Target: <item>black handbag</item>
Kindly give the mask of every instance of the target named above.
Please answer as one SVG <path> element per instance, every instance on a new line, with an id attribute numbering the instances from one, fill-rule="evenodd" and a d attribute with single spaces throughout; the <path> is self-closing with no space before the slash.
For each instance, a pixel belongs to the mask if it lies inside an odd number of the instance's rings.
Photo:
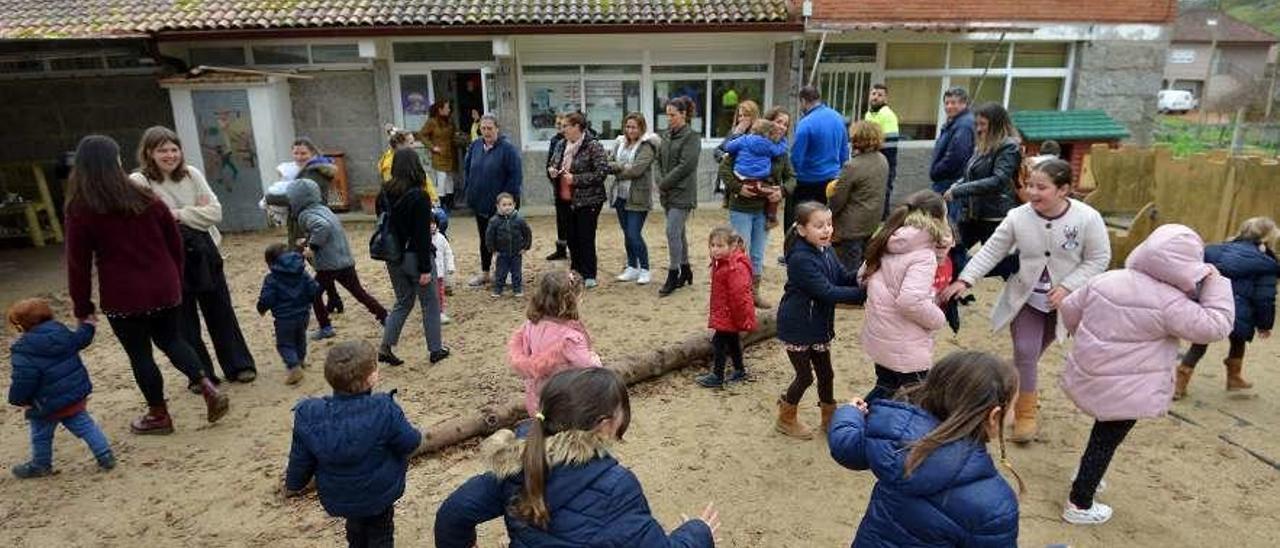
<path id="1" fill-rule="evenodd" d="M 391 211 L 404 200 L 409 192 L 405 192 L 391 207 L 386 208 L 379 214 L 374 231 L 369 242 L 370 255 L 372 259 L 398 265 L 403 259 L 404 253 L 404 245 L 395 234 L 391 222 Z"/>

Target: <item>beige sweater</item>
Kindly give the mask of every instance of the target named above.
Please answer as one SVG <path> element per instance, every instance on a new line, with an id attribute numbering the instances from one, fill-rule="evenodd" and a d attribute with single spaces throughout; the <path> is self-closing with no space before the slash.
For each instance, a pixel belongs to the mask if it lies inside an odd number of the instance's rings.
<path id="1" fill-rule="evenodd" d="M 991 237 L 968 263 L 958 278 L 973 286 L 1011 252 L 1017 253 L 1021 264 L 1018 273 L 1007 281 L 991 314 L 993 331 L 1007 326 L 1026 303 L 1043 270 L 1048 269 L 1053 286 L 1073 291 L 1081 287 L 1091 278 L 1107 270 L 1111 254 L 1106 227 L 1100 214 L 1085 203 L 1072 199 L 1069 208 L 1061 217 L 1051 220 L 1042 217 L 1027 203 L 1010 211 Z M 1065 339 L 1066 333 L 1062 322 L 1058 322 L 1057 335 L 1059 340 Z"/>
<path id="2" fill-rule="evenodd" d="M 221 236 L 216 225 L 222 221 L 222 209 L 217 197 L 211 189 L 202 173 L 194 167 L 187 166 L 188 176 L 177 182 L 162 182 L 149 180 L 140 172 L 131 173 L 130 177 L 136 182 L 147 186 L 153 190 L 157 195 L 170 209 L 174 217 L 182 224 L 191 228 L 208 232 L 216 245 L 220 246 Z"/>

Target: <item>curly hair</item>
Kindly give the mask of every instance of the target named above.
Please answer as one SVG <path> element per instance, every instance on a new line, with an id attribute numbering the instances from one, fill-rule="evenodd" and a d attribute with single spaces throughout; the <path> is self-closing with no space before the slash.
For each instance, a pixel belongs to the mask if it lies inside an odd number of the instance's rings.
<path id="1" fill-rule="evenodd" d="M 584 280 L 579 274 L 566 270 L 559 270 L 542 274 L 539 278 L 527 305 L 526 318 L 535 323 L 548 318 L 573 321 L 580 321 L 578 302 L 585 291 Z"/>

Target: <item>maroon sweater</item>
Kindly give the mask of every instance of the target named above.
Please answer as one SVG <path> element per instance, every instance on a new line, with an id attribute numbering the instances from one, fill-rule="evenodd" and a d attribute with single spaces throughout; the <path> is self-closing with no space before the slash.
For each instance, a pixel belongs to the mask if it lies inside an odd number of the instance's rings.
<path id="1" fill-rule="evenodd" d="M 109 316 L 128 316 L 142 314 L 179 305 L 182 297 L 183 245 L 178 227 L 167 206 L 157 198 L 144 212 L 135 216 L 97 213 L 82 206 L 69 208 L 66 217 L 66 254 L 69 288 L 76 318 L 84 318 L 96 312 L 92 298 L 92 270 L 96 265 L 99 282 L 99 295 L 103 312 Z"/>

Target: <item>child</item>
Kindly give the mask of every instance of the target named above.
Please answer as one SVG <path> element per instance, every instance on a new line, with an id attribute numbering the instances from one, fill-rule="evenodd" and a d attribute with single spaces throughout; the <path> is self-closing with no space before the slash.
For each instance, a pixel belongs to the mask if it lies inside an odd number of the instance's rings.
<path id="1" fill-rule="evenodd" d="M 539 408 L 538 396 L 546 379 L 561 370 L 569 368 L 602 367 L 601 359 L 592 349 L 591 338 L 579 317 L 579 304 L 585 293 L 583 278 L 571 271 L 556 270 L 541 275 L 526 309 L 527 321 L 511 335 L 507 345 L 509 365 L 523 380 L 525 387 L 525 403 L 529 417 L 535 417 Z"/>
<path id="2" fill-rule="evenodd" d="M 1274 250 L 1280 239 L 1280 232 L 1274 220 L 1266 217 L 1255 217 L 1244 221 L 1237 236 L 1229 242 L 1208 246 L 1205 251 L 1205 261 L 1215 266 L 1219 272 L 1231 280 L 1235 306 L 1234 327 L 1229 337 L 1230 347 L 1224 363 L 1227 369 L 1226 389 L 1230 391 L 1245 390 L 1253 386 L 1242 377 L 1243 359 L 1247 343 L 1252 341 L 1255 330 L 1261 339 L 1268 338 L 1274 325 L 1277 276 L 1280 272 Z M 1178 368 L 1173 399 L 1185 398 L 1187 386 L 1197 364 L 1207 349 L 1205 344 L 1192 344 Z"/>
<path id="3" fill-rule="evenodd" d="M 453 251 L 448 239 L 439 229 L 439 222 L 436 218 L 431 223 L 432 244 L 435 250 L 435 261 L 436 287 L 440 304 L 441 316 L 440 314 L 441 324 L 450 324 L 451 320 L 445 312 L 445 297 L 447 293 L 452 293 L 447 291 L 447 276 L 453 275 L 456 271 L 456 265 Z"/>
<path id="4" fill-rule="evenodd" d="M 321 202 L 319 189 L 315 182 L 308 179 L 299 179 L 290 184 L 288 191 L 291 216 L 295 219 L 301 236 L 295 242 L 303 251 L 303 256 L 312 261 L 316 272 L 316 280 L 324 291 L 336 294 L 335 282 L 341 285 L 373 314 L 380 324 L 384 324 L 387 313 L 377 300 L 366 292 L 359 280 L 347 237 L 340 220 L 330 209 Z M 313 308 L 320 328 L 310 336 L 314 341 L 336 336 L 329 317 L 329 312 L 319 295 L 314 299 Z"/>
<path id="5" fill-rule="evenodd" d="M 31 461 L 12 467 L 12 474 L 21 480 L 52 475 L 52 447 L 55 430 L 60 423 L 87 444 L 102 471 L 115 468 L 116 462 L 107 439 L 86 409 L 87 399 L 92 390 L 89 375 L 78 353 L 90 344 L 94 336 L 96 320 L 91 316 L 73 332 L 55 319 L 48 302 L 38 298 L 28 298 L 13 304 L 6 314 L 7 323 L 16 331 L 21 334 L 11 346 L 12 374 L 8 398 L 10 404 L 23 407 L 31 431 L 32 455 Z"/>
<path id="6" fill-rule="evenodd" d="M 1002 423 L 1017 391 L 1017 371 L 1006 362 L 983 352 L 963 351 L 947 355 L 929 371 L 923 383 L 907 391 L 904 401 L 883 399 L 871 402 L 856 401 L 837 410 L 829 430 L 830 455 L 841 465 L 854 470 L 871 470 L 878 478 L 852 546 L 1017 546 L 1019 506 L 1017 496 L 998 472 L 986 447 L 992 437 L 998 441 L 1001 463 L 1013 474 L 1021 494 L 1025 490 L 1022 480 L 1006 460 Z"/>
<path id="7" fill-rule="evenodd" d="M 774 123 L 765 119 L 758 119 L 751 124 L 751 133 L 732 140 L 724 145 L 724 150 L 734 156 L 733 174 L 742 182 L 742 186 L 760 195 L 762 185 L 777 185 L 767 180 L 771 176 L 773 159 L 786 155 L 788 150 L 786 139 L 772 140 L 769 136 L 774 130 Z M 766 201 L 765 212 L 767 223 L 772 226 L 777 224 L 777 214 L 778 202 Z"/>
<path id="8" fill-rule="evenodd" d="M 784 343 L 788 357 L 795 371 L 795 377 L 778 402 L 779 410 L 775 428 L 784 435 L 806 440 L 812 438 L 812 432 L 796 419 L 797 407 L 804 393 L 817 376 L 819 404 L 824 432 L 836 407 L 833 391 L 834 376 L 828 344 L 834 337 L 834 312 L 836 303 L 861 304 L 866 298 L 865 290 L 857 286 L 855 275 L 842 268 L 831 247 L 833 230 L 831 210 L 818 202 L 804 202 L 796 206 L 796 222 L 790 229 L 784 249 L 787 266 L 787 280 L 777 314 L 778 338 Z"/>
<path id="9" fill-rule="evenodd" d="M 862 346 L 875 365 L 876 384 L 864 399 L 869 402 L 884 398 L 893 398 L 900 388 L 923 381 L 933 361 L 933 333 L 945 325 L 946 319 L 942 309 L 937 305 L 934 284 L 938 269 L 938 255 L 945 256 L 951 245 L 951 234 L 946 218 L 946 205 L 940 195 L 928 190 L 915 192 L 895 208 L 885 224 L 869 243 L 859 278 L 867 292 L 866 314 L 861 335 Z"/>
<path id="10" fill-rule="evenodd" d="M 1111 519 L 1112 508 L 1093 499 L 1116 448 L 1140 418 L 1164 416 L 1172 397 L 1172 369 L 1181 338 L 1201 345 L 1225 338 L 1232 332 L 1233 308 L 1231 282 L 1203 261 L 1203 241 L 1194 231 L 1183 225 L 1169 224 L 1159 227 L 1126 258 L 1125 268 L 1098 275 L 1067 297 L 1058 310 L 1065 328 L 1076 337 L 1059 382 L 1066 394 L 1083 411 L 1096 419 L 1061 517 L 1073 524 L 1099 524 Z"/>
<path id="11" fill-rule="evenodd" d="M 522 439 L 505 429 L 490 438 L 489 470 L 466 481 L 444 500 L 434 519 L 434 543 L 439 548 L 468 548 L 477 545 L 476 526 L 503 516 L 511 546 L 606 546 L 712 548 L 719 523 L 718 512 L 709 504 L 698 519 L 687 520 L 668 535 L 653 516 L 636 475 L 619 463 L 611 448 L 627 433 L 631 415 L 626 385 L 620 374 L 608 369 L 566 370 L 550 378 L 542 392 L 543 408 L 530 423 L 528 435 Z"/>
<path id="12" fill-rule="evenodd" d="M 501 296 L 509 273 L 514 296 L 518 298 L 523 297 L 522 254 L 531 248 L 532 238 L 530 227 L 516 209 L 514 199 L 511 194 L 504 192 L 498 195 L 496 200 L 497 212 L 489 221 L 485 234 L 486 246 L 495 253 L 495 273 L 491 297 L 497 298 Z"/>
<path id="13" fill-rule="evenodd" d="M 378 166 L 380 175 L 383 183 L 390 181 L 392 163 L 395 151 L 406 148 L 411 148 L 416 144 L 413 132 L 396 128 L 389 123 L 384 128 L 388 135 L 389 148 L 380 157 Z M 424 173 L 422 188 L 430 199 L 431 203 L 438 206 L 440 202 L 433 182 L 429 176 Z"/>
<path id="14" fill-rule="evenodd" d="M 265 277 L 256 308 L 261 315 L 270 310 L 274 316 L 276 347 L 285 364 L 287 372 L 285 382 L 290 385 L 299 383 L 303 378 L 302 368 L 306 366 L 307 334 L 311 305 L 320 292 L 320 285 L 306 273 L 302 256 L 290 250 L 282 243 L 268 245 L 263 255 L 270 271 Z"/>
<path id="15" fill-rule="evenodd" d="M 711 285 L 709 327 L 715 331 L 712 340 L 714 352 L 712 372 L 697 377 L 696 382 L 703 387 L 712 388 L 721 387 L 726 381 L 724 373 L 726 359 L 732 359 L 734 371 L 728 378 L 727 382 L 746 381 L 747 375 L 743 361 L 740 332 L 754 331 L 756 327 L 756 319 L 752 289 L 753 278 L 750 260 L 746 255 L 742 238 L 729 227 L 716 227 L 710 234 L 708 240 L 711 263 Z"/>
<path id="16" fill-rule="evenodd" d="M 403 495 L 408 459 L 418 448 L 423 436 L 407 419 L 391 393 L 372 393 L 379 379 L 375 348 L 366 341 L 349 341 L 334 345 L 325 359 L 325 378 L 335 392 L 329 397 L 304 399 L 296 405 L 292 441 L 285 479 L 286 495 L 299 495 L 314 475 L 322 507 L 332 516 L 346 518 L 346 536 L 350 546 L 392 546 L 394 530 L 394 503 Z"/>

